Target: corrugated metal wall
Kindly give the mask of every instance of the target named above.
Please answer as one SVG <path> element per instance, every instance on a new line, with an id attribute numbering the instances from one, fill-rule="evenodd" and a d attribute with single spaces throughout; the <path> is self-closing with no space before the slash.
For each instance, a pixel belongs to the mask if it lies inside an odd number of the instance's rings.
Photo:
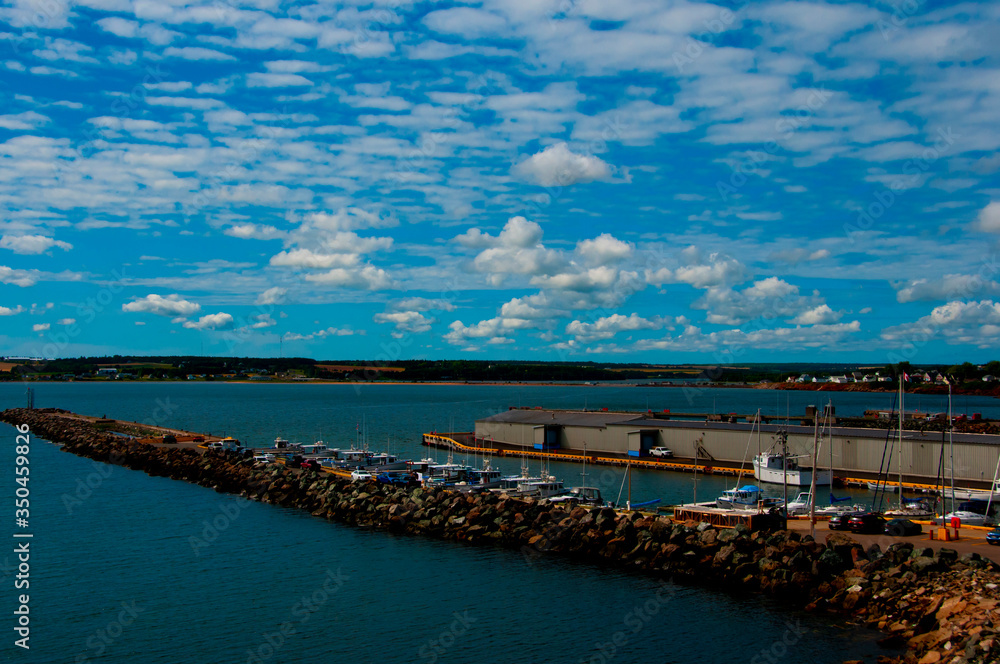
<path id="1" fill-rule="evenodd" d="M 659 429 L 652 445 L 670 447 L 678 457 L 694 457 L 697 442 L 718 461 L 737 462 L 754 457 L 758 449 L 757 433 L 750 435 L 745 431 L 704 428 L 693 422 L 691 428 L 672 427 Z M 830 444 L 833 451 L 833 466 L 836 472 L 846 474 L 855 471 L 878 474 L 880 466 L 893 474 L 898 472 L 898 440 L 890 441 L 891 450 L 886 450 L 884 437 L 858 438 L 842 436 L 824 439 L 819 456 L 819 466 L 826 467 L 830 462 Z M 582 451 L 585 442 L 588 453 L 626 454 L 629 447 L 629 433 L 641 428 L 634 423 L 612 424 L 605 428 L 563 426 L 558 438 L 560 448 Z M 938 476 L 942 442 L 940 433 L 932 432 L 925 436 L 915 432 L 906 432 L 903 443 L 903 474 L 909 477 L 919 477 L 931 482 Z M 955 480 L 990 481 L 993 477 L 1000 447 L 992 444 L 954 442 Z M 516 423 L 476 422 L 476 436 L 509 444 L 531 447 L 535 441 L 535 425 Z M 793 432 L 788 437 L 789 453 L 812 455 L 813 435 Z M 764 431 L 760 436 L 760 448 L 766 450 L 776 444 L 776 435 Z M 950 451 L 946 443 L 944 455 L 944 467 L 950 477 Z M 807 457 L 800 461 L 803 466 L 812 465 Z M 651 430 L 650 426 L 642 426 L 642 430 Z"/>

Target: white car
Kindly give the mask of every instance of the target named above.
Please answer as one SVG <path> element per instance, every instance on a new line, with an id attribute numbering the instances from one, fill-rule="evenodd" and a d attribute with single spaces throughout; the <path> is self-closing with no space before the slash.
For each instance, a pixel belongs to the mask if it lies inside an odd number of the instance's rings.
<path id="1" fill-rule="evenodd" d="M 269 463 L 270 460 L 265 456 L 263 455 L 258 455 L 253 457 L 253 461 L 256 463 Z"/>
<path id="2" fill-rule="evenodd" d="M 356 470 L 351 472 L 351 481 L 366 481 L 372 478 L 372 474 L 364 471 Z"/>
<path id="3" fill-rule="evenodd" d="M 655 447 L 650 450 L 650 454 L 655 457 L 659 457 L 664 458 L 673 457 L 673 453 L 671 449 L 666 447 Z"/>

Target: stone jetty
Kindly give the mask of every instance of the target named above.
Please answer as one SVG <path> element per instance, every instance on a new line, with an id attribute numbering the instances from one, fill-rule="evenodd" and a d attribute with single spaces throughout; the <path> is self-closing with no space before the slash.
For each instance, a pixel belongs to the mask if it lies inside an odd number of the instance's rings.
<path id="1" fill-rule="evenodd" d="M 66 418 L 61 412 L 15 409 L 0 412 L 0 420 L 13 424 L 28 424 L 33 435 L 62 445 L 63 451 L 160 476 L 183 480 L 257 501 L 306 510 L 317 517 L 346 524 L 455 541 L 470 545 L 493 545 L 518 550 L 530 560 L 542 556 L 558 556 L 624 568 L 684 583 L 719 587 L 734 592 L 756 592 L 779 598 L 793 607 L 839 615 L 859 626 L 880 630 L 888 654 L 879 657 L 880 664 L 990 663 L 1000 661 L 1000 566 L 973 553 L 959 557 L 954 550 L 922 548 L 919 542 L 896 542 L 883 550 L 876 544 L 867 549 L 846 534 L 830 533 L 824 543 L 788 530 L 750 533 L 745 528 L 721 529 L 639 512 L 621 513 L 609 508 L 566 507 L 489 493 L 467 494 L 436 489 L 394 487 L 374 482 L 355 483 L 321 472 L 258 464 L 230 452 L 184 449 L 131 442 L 83 420 Z"/>

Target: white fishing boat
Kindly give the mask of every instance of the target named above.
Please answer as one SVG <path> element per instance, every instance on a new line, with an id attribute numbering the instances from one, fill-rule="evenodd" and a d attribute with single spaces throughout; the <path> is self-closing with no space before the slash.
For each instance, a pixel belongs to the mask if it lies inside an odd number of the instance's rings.
<path id="1" fill-rule="evenodd" d="M 770 452 L 764 452 L 754 457 L 753 462 L 755 478 L 761 482 L 780 484 L 786 483 L 790 486 L 811 486 L 813 469 L 803 469 L 798 466 L 797 456 L 786 456 L 780 453 Z M 816 486 L 826 486 L 831 484 L 831 474 L 829 470 L 820 469 L 816 475 Z"/>
<path id="2" fill-rule="evenodd" d="M 573 503 L 581 505 L 600 506 L 604 506 L 608 504 L 603 499 L 599 488 L 593 487 L 574 487 L 567 493 L 549 497 L 548 500 L 553 503 Z"/>
<path id="3" fill-rule="evenodd" d="M 787 514 L 792 515 L 808 513 L 812 502 L 810 492 L 803 492 L 798 494 L 798 496 L 787 504 L 786 509 Z"/>
<path id="4" fill-rule="evenodd" d="M 770 498 L 764 498 L 760 488 L 754 485 L 745 485 L 738 488 L 726 490 L 716 500 L 716 507 L 724 509 L 749 509 L 768 508 L 780 505 L 780 499 Z"/>
<path id="5" fill-rule="evenodd" d="M 993 521 L 992 517 L 987 517 L 986 515 L 970 511 L 959 510 L 945 514 L 945 523 L 950 525 L 951 519 L 956 517 L 960 520 L 960 524 L 966 526 L 978 526 L 991 525 Z"/>
<path id="6" fill-rule="evenodd" d="M 934 517 L 936 514 L 932 501 L 925 497 L 913 499 L 908 499 L 904 497 L 902 506 L 885 512 L 886 517 L 905 518 L 917 518 Z"/>

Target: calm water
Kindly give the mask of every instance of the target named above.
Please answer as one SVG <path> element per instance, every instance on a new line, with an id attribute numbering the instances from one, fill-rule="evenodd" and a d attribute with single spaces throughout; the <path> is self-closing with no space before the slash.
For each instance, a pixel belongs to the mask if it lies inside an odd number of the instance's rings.
<path id="1" fill-rule="evenodd" d="M 32 446 L 31 652 L 17 652 L 17 661 L 44 662 L 493 662 L 730 662 L 766 651 L 786 661 L 836 662 L 877 653 L 870 632 L 844 630 L 816 617 L 792 614 L 758 598 L 735 598 L 703 589 L 663 586 L 650 579 L 560 561 L 526 559 L 521 553 L 368 532 L 322 521 L 301 512 L 239 500 L 199 487 L 92 462 L 38 441 Z M 318 438 L 343 446 L 355 441 L 357 423 L 367 425 L 370 445 L 383 440 L 403 455 L 423 455 L 418 436 L 425 430 L 469 429 L 474 419 L 514 404 L 572 407 L 643 407 L 647 393 L 669 409 L 669 391 L 650 389 L 630 395 L 628 388 L 372 387 L 195 384 L 121 385 L 38 385 L 35 404 L 199 430 L 222 431 L 261 444 L 279 434 L 306 442 Z M 686 496 L 692 489 L 690 478 L 661 473 L 655 480 L 636 472 L 632 498 Z M 0 557 L 8 640 L 0 649 L 11 662 L 14 594 L 9 547 Z M 7 494 L 13 496 L 13 428 L 1 426 Z M 759 392 L 724 390 L 728 410 L 747 410 Z M 0 408 L 22 405 L 23 385 L 0 385 Z M 568 466 L 562 475 L 571 482 L 579 466 Z M 708 477 L 698 491 L 714 492 Z"/>

